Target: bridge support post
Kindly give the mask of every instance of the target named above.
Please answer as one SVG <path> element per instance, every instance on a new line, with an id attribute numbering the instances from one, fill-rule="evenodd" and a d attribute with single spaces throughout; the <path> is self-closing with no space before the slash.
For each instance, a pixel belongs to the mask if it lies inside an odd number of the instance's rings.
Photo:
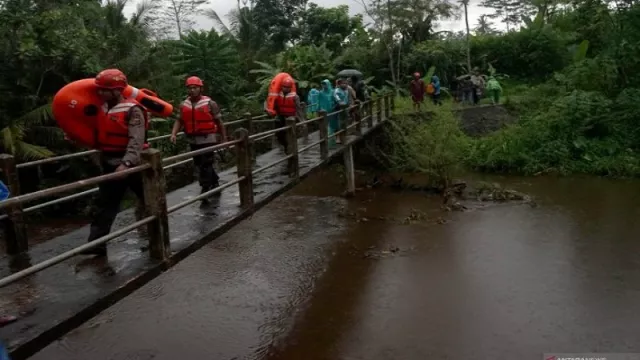
<path id="1" fill-rule="evenodd" d="M 146 213 L 150 216 L 155 216 L 154 220 L 148 224 L 149 246 L 150 256 L 154 259 L 163 261 L 170 257 L 170 235 L 168 221 L 168 215 L 165 188 L 166 190 L 166 183 L 162 163 L 162 155 L 159 149 L 150 148 L 142 152 L 142 160 L 151 166 L 142 172 Z"/>
<path id="2" fill-rule="evenodd" d="M 323 140 L 320 144 L 320 152 L 321 160 L 326 160 L 329 154 L 328 147 L 328 125 L 327 112 L 323 110 L 320 110 L 319 113 L 320 118 L 319 123 L 319 132 L 320 140 Z"/>
<path id="3" fill-rule="evenodd" d="M 341 132 L 338 134 L 338 138 L 340 142 L 343 146 L 346 144 L 347 134 L 347 130 L 349 116 L 348 111 L 349 113 L 349 108 L 348 106 L 346 107 L 342 107 L 342 108 L 339 114 L 339 127 Z"/>
<path id="4" fill-rule="evenodd" d="M 246 127 L 248 134 L 247 136 L 254 134 L 255 132 L 252 116 L 250 112 L 246 112 L 245 115 L 246 123 L 247 123 Z M 247 150 L 249 154 L 251 161 L 251 165 L 256 165 L 257 163 L 257 158 L 256 156 L 254 147 L 252 142 L 249 142 L 248 145 Z"/>
<path id="5" fill-rule="evenodd" d="M 353 127 L 348 127 L 352 125 L 353 125 L 356 119 L 355 118 L 355 113 L 357 109 L 357 104 L 348 107 L 346 120 L 347 119 L 346 125 L 347 127 L 346 135 L 354 135 L 356 131 Z"/>
<path id="6" fill-rule="evenodd" d="M 246 208 L 253 207 L 254 201 L 253 192 L 252 169 L 252 161 L 250 151 L 252 145 L 249 139 L 249 132 L 245 129 L 241 128 L 234 131 L 234 138 L 242 141 L 236 145 L 237 171 L 237 175 L 240 179 L 241 177 L 245 178 L 238 183 L 239 189 L 241 207 Z"/>
<path id="7" fill-rule="evenodd" d="M 290 117 L 286 119 L 286 123 L 288 127 L 287 132 L 287 140 L 288 144 L 287 149 L 287 155 L 292 155 L 288 160 L 288 168 L 289 176 L 295 179 L 299 179 L 299 160 L 296 125 L 297 122 L 295 117 Z"/>
<path id="8" fill-rule="evenodd" d="M 355 110 L 354 116 L 355 126 L 355 131 L 356 135 L 361 136 L 362 134 L 362 128 L 363 108 L 362 103 L 359 102 L 361 101 L 357 101 L 357 106 Z"/>
<path id="9" fill-rule="evenodd" d="M 373 119 L 374 115 L 373 108 L 373 99 L 372 99 L 367 102 L 368 112 L 367 110 L 368 115 L 367 122 L 368 128 L 372 128 L 373 126 Z"/>
<path id="10" fill-rule="evenodd" d="M 382 97 L 378 96 L 376 99 L 376 103 L 377 109 L 376 113 L 377 121 L 375 122 L 379 122 L 382 121 Z"/>
<path id="11" fill-rule="evenodd" d="M 305 140 L 308 140 L 309 136 L 308 124 L 306 124 L 301 126 L 301 136 L 304 137 Z M 300 106 L 304 109 L 304 116 L 303 121 L 309 120 L 308 119 L 307 115 L 308 113 L 308 108 L 306 103 L 305 102 L 301 102 Z"/>
<path id="12" fill-rule="evenodd" d="M 385 94 L 384 97 L 384 114 L 385 120 L 388 120 L 390 117 L 390 98 L 389 94 Z"/>
<path id="13" fill-rule="evenodd" d="M 13 255 L 28 251 L 28 242 L 26 232 L 26 225 L 24 221 L 24 216 L 21 204 L 17 204 L 8 208 L 6 212 L 7 218 L 3 220 L 4 231 L 4 235 L 8 254 Z M 0 154 L 0 164 L 3 174 L 3 179 L 12 197 L 20 195 L 20 185 L 14 156 L 7 154 Z"/>
<path id="14" fill-rule="evenodd" d="M 349 145 L 345 147 L 343 154 L 344 159 L 345 175 L 347 183 L 346 196 L 350 197 L 355 194 L 355 174 L 353 154 L 353 145 Z"/>

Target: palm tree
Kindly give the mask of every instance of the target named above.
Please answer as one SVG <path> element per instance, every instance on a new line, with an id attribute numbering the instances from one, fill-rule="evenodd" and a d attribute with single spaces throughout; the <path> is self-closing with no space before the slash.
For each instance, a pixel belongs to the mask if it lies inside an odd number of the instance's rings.
<path id="1" fill-rule="evenodd" d="M 476 34 L 481 35 L 489 35 L 494 34 L 497 32 L 496 31 L 493 27 L 493 25 L 489 19 L 490 18 L 486 15 L 481 15 L 478 20 L 478 24 L 474 30 Z"/>
<path id="2" fill-rule="evenodd" d="M 241 7 L 239 1 L 237 8 L 230 11 L 227 17 L 231 23 L 228 27 L 221 18 L 213 9 L 209 9 L 205 14 L 207 17 L 214 21 L 218 30 L 223 34 L 232 39 L 237 49 L 243 63 L 243 72 L 249 72 L 254 66 L 254 61 L 258 60 L 266 42 L 266 34 L 258 28 L 254 19 L 256 15 L 253 10 L 253 1 L 248 2 L 244 1 L 245 5 Z"/>
<path id="3" fill-rule="evenodd" d="M 181 76 L 185 77 L 193 75 L 200 77 L 205 83 L 209 90 L 209 94 L 217 98 L 230 99 L 230 90 L 236 81 L 238 55 L 233 43 L 228 37 L 222 36 L 212 29 L 211 31 L 192 31 L 183 36 L 181 40 L 175 43 L 176 54 L 171 57 L 174 67 Z"/>

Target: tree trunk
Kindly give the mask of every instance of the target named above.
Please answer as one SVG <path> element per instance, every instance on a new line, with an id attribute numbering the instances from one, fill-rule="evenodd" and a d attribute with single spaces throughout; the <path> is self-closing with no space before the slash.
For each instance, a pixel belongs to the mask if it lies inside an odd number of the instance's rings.
<path id="1" fill-rule="evenodd" d="M 387 11 L 389 26 L 389 41 L 387 45 L 387 48 L 389 56 L 389 67 L 391 74 L 393 84 L 394 82 L 395 91 L 398 91 L 398 79 L 399 75 L 395 71 L 395 65 L 393 49 L 393 21 L 392 17 L 391 4 L 390 0 L 387 0 L 386 5 L 387 3 Z"/>
<path id="2" fill-rule="evenodd" d="M 470 47 L 470 33 L 468 17 L 468 0 L 463 0 L 464 9 L 465 13 L 466 33 L 467 53 L 467 65 L 468 71 L 470 74 L 471 70 L 471 66 Z"/>

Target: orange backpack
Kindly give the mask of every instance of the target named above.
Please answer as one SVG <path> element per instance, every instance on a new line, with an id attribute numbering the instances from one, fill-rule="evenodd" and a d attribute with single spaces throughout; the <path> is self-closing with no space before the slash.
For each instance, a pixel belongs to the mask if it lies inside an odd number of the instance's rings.
<path id="1" fill-rule="evenodd" d="M 432 83 L 429 83 L 426 87 L 426 93 L 430 95 L 432 95 L 435 91 L 435 89 Z"/>

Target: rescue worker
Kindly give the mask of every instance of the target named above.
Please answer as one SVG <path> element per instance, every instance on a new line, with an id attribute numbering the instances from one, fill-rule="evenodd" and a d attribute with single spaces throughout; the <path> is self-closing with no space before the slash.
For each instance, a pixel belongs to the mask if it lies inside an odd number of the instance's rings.
<path id="1" fill-rule="evenodd" d="M 146 138 L 146 129 L 148 122 L 144 108 L 134 98 L 126 98 L 121 94 L 128 85 L 127 78 L 119 69 L 105 69 L 95 77 L 95 83 L 99 97 L 104 101 L 103 110 L 106 116 L 99 117 L 96 134 L 102 169 L 104 173 L 119 172 L 141 164 L 141 153 L 145 146 Z M 90 227 L 89 242 L 95 240 L 108 234 L 120 208 L 120 204 L 128 188 L 132 190 L 143 204 L 144 198 L 141 173 L 134 173 L 118 179 L 100 183 L 98 196 L 93 220 Z M 84 251 L 84 255 L 107 256 L 107 248 L 106 244 Z"/>
<path id="2" fill-rule="evenodd" d="M 188 96 L 180 106 L 180 119 L 174 123 L 170 139 L 175 144 L 177 134 L 182 126 L 192 151 L 212 146 L 223 141 L 227 138 L 220 108 L 217 103 L 207 96 L 202 95 L 203 81 L 194 75 L 186 80 L 185 85 L 188 90 Z M 214 151 L 194 156 L 194 164 L 198 168 L 201 193 L 204 193 L 219 186 L 219 178 L 214 169 Z M 202 202 L 206 204 L 209 200 L 203 198 Z"/>
<path id="3" fill-rule="evenodd" d="M 295 117 L 298 122 L 303 121 L 305 114 L 304 114 L 306 110 L 302 108 L 299 97 L 296 93 L 292 93 L 291 89 L 293 85 L 293 80 L 289 78 L 282 80 L 281 87 L 281 92 L 279 97 L 275 100 L 274 108 L 277 118 L 274 124 L 275 128 L 280 128 L 286 126 L 286 119 L 289 117 Z M 286 153 L 288 149 L 287 133 L 284 131 L 280 131 L 276 133 L 276 137 L 280 145 L 284 147 Z"/>

